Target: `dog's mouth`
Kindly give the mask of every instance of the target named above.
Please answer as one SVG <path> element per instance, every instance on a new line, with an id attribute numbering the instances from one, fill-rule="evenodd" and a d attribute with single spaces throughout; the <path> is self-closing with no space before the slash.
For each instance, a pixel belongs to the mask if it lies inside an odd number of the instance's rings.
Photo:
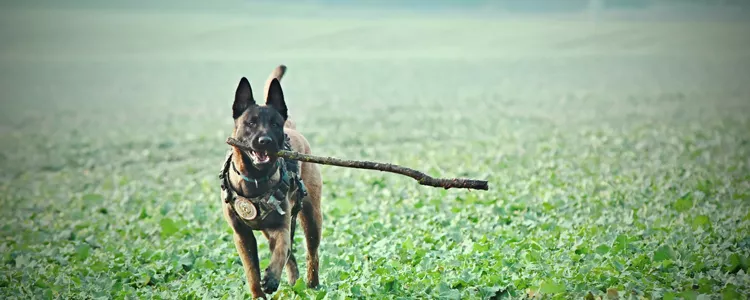
<path id="1" fill-rule="evenodd" d="M 264 164 L 270 162 L 271 158 L 270 157 L 266 151 L 260 151 L 250 150 L 249 152 L 250 156 L 255 164 L 259 164 L 257 165 Z"/>

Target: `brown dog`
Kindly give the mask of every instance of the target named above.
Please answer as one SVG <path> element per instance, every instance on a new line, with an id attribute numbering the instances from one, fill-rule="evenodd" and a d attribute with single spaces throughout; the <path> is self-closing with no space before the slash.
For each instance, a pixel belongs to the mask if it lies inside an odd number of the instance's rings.
<path id="1" fill-rule="evenodd" d="M 264 94 L 266 98 L 265 105 L 255 104 L 251 87 L 246 77 L 241 79 L 237 88 L 233 105 L 234 128 L 232 137 L 252 146 L 252 150 L 244 150 L 234 147 L 229 152 L 221 173 L 223 208 L 225 219 L 234 230 L 234 242 L 241 259 L 249 288 L 254 298 L 265 298 L 265 294 L 277 291 L 282 271 L 286 265 L 289 283 L 293 285 L 300 276 L 292 245 L 298 215 L 305 235 L 307 250 L 307 286 L 314 289 L 319 283 L 319 260 L 318 251 L 322 230 L 322 213 L 320 208 L 322 181 L 317 165 L 309 163 L 283 160 L 272 155 L 285 146 L 296 152 L 310 154 L 311 150 L 308 142 L 288 117 L 286 105 L 280 83 L 287 67 L 281 65 L 272 72 L 267 82 Z M 271 260 L 261 280 L 256 239 L 253 230 L 260 230 L 268 240 L 271 252 Z"/>

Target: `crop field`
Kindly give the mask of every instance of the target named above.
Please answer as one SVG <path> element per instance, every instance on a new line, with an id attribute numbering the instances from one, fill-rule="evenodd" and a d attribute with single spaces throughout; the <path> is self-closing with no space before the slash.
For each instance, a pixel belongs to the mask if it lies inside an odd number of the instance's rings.
<path id="1" fill-rule="evenodd" d="M 286 283 L 286 274 L 272 299 L 591 299 L 618 296 L 624 299 L 745 299 L 750 292 L 750 142 L 750 22 L 591 20 L 581 17 L 508 16 L 476 18 L 458 15 L 401 14 L 393 18 L 357 17 L 334 11 L 319 16 L 297 12 L 286 17 L 265 16 L 266 5 L 253 12 L 232 10 L 190 11 L 72 8 L 13 8 L 0 11 L 0 256 L 0 299 L 244 299 L 250 297 L 240 261 L 220 209 L 218 173 L 228 147 L 224 142 L 232 130 L 231 105 L 239 78 L 247 75 L 259 100 L 267 74 L 279 63 L 289 66 L 282 84 L 292 118 L 318 155 L 396 163 L 440 177 L 466 177 L 489 180 L 490 191 L 446 190 L 420 186 L 412 179 L 388 173 L 322 166 L 324 226 L 318 291 L 305 289 L 303 283 Z M 297 230 L 295 252 L 304 275 L 305 240 Z M 267 241 L 257 233 L 262 269 L 270 262 Z"/>

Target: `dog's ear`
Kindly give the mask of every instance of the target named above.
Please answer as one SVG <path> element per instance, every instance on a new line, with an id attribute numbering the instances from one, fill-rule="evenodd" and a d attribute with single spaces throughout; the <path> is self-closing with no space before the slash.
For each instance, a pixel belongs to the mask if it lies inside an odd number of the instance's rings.
<path id="1" fill-rule="evenodd" d="M 283 77 L 287 69 L 286 65 L 281 64 L 283 65 L 278 65 L 271 73 L 267 79 L 264 86 L 264 97 L 268 97 L 269 88 L 270 84 L 273 79 L 276 79 L 280 81 Z"/>
<path id="2" fill-rule="evenodd" d="M 278 111 L 286 122 L 288 115 L 287 106 L 286 106 L 282 89 L 280 84 L 278 80 L 274 78 L 270 83 L 267 97 L 266 101 L 266 105 L 271 107 Z"/>
<path id="3" fill-rule="evenodd" d="M 249 107 L 255 104 L 253 96 L 251 87 L 249 81 L 243 76 L 240 81 L 236 90 L 234 103 L 232 107 L 233 111 L 233 118 L 236 119 Z"/>

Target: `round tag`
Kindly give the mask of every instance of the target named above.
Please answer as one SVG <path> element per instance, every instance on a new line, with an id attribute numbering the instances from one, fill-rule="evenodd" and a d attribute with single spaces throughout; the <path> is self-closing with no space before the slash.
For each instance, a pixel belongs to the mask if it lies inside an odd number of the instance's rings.
<path id="1" fill-rule="evenodd" d="M 242 219 L 249 220 L 254 220 L 257 216 L 257 211 L 254 205 L 247 199 L 243 197 L 238 196 L 235 201 L 235 210 Z"/>

